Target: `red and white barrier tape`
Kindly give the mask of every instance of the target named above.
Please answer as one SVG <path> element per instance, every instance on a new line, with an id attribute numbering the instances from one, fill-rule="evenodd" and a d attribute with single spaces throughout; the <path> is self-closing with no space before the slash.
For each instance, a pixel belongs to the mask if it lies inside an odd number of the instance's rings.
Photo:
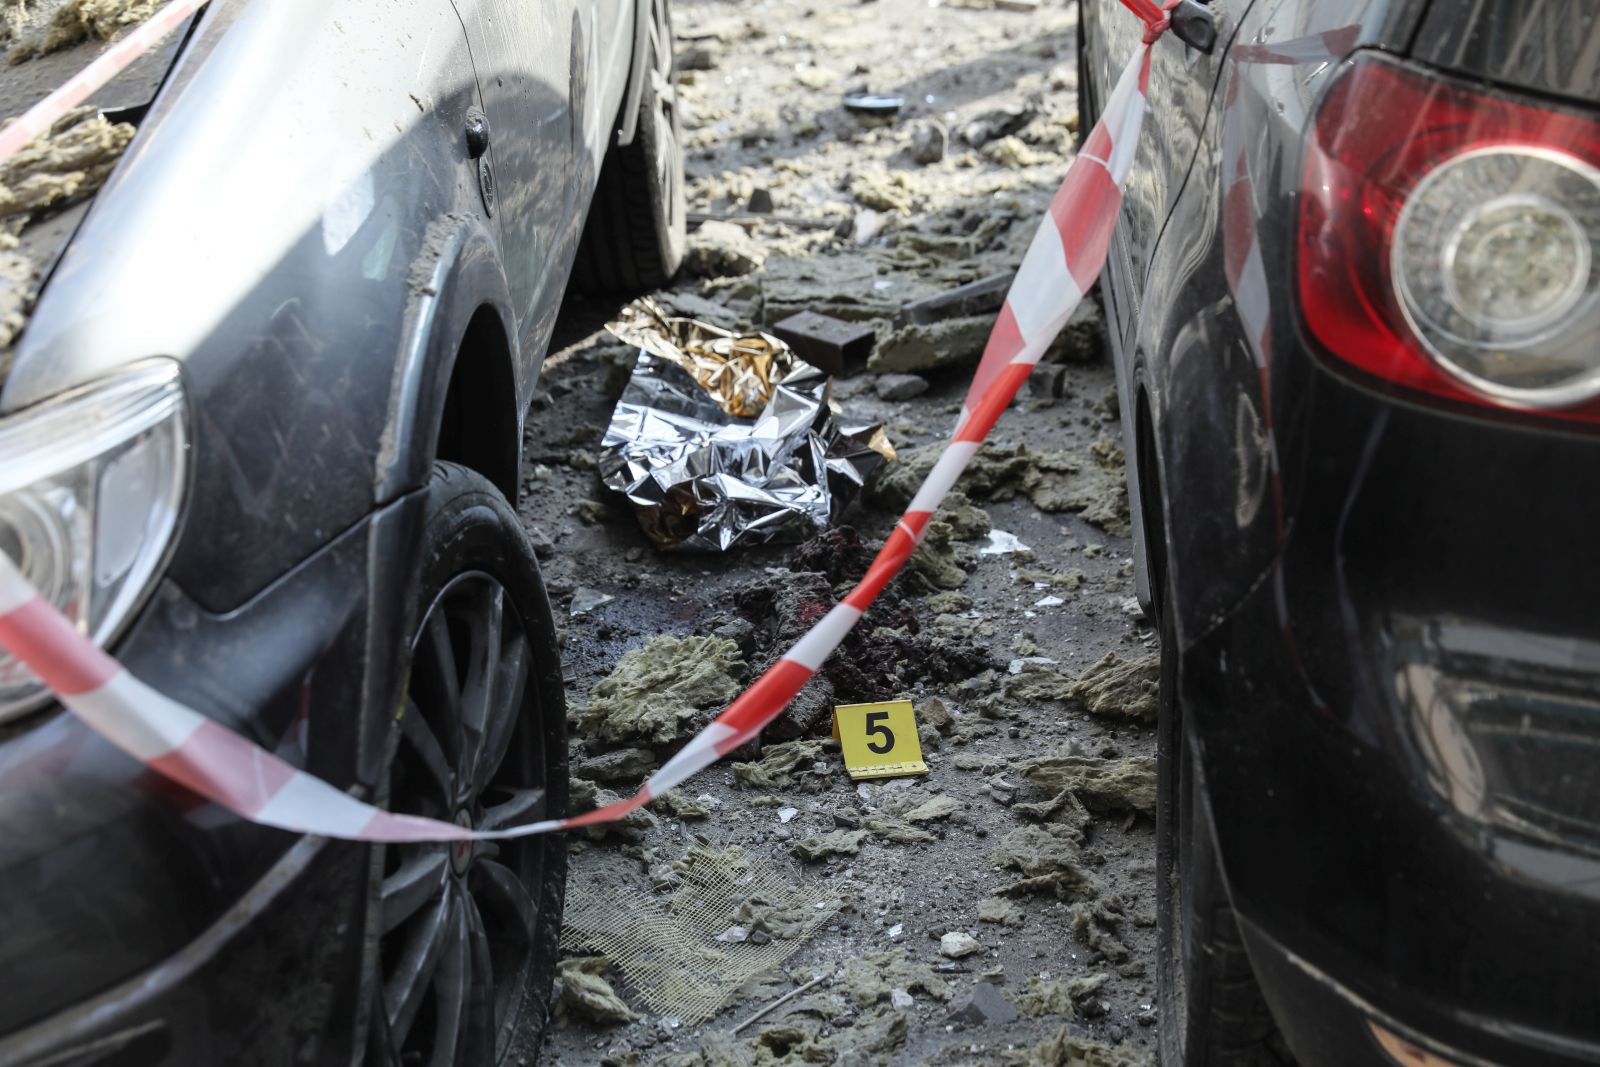
<path id="1" fill-rule="evenodd" d="M 983 354 L 952 439 L 857 587 L 713 721 L 652 776 L 634 796 L 585 814 L 484 833 L 441 821 L 389 813 L 354 799 L 211 720 L 144 685 L 83 635 L 30 585 L 10 559 L 0 552 L 0 645 L 29 667 L 75 715 L 116 746 L 164 776 L 254 823 L 310 834 L 363 841 L 440 841 L 518 837 L 620 819 L 755 737 L 799 693 L 915 550 L 933 514 L 1103 267 L 1145 110 L 1152 44 L 1166 27 L 1166 10 L 1151 0 L 1122 0 L 1148 25 L 1144 39 L 1121 74 L 1104 113 L 1073 162 L 1030 246 Z"/>
<path id="2" fill-rule="evenodd" d="M 0 130 L 0 163 L 4 163 L 49 129 L 59 120 L 159 43 L 180 24 L 209 0 L 173 0 L 147 21 L 112 45 L 106 52 L 21 116 Z"/>

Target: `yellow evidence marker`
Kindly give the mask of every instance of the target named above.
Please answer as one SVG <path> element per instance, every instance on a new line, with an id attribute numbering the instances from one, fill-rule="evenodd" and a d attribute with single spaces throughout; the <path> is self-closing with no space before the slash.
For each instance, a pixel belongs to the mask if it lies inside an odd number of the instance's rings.
<path id="1" fill-rule="evenodd" d="M 847 772 L 853 780 L 926 774 L 929 770 L 922 755 L 913 705 L 908 699 L 887 702 L 836 706 L 833 725 L 835 738 L 840 741 Z"/>

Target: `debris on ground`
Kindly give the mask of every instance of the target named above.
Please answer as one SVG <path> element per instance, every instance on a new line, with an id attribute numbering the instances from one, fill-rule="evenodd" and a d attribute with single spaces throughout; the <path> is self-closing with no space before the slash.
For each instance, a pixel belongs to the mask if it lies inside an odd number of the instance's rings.
<path id="1" fill-rule="evenodd" d="M 1085 300 L 938 514 L 921 561 L 886 587 L 848 637 L 761 737 L 652 806 L 655 824 L 574 842 L 572 897 L 620 900 L 614 915 L 656 906 L 667 918 L 693 872 L 674 865 L 688 838 L 717 853 L 736 847 L 792 887 L 849 901 L 802 940 L 789 970 L 752 973 L 708 1023 L 650 1000 L 619 965 L 614 988 L 645 1019 L 604 1029 L 575 1017 L 552 1035 L 547 1059 L 643 1067 L 678 1061 L 700 1067 L 831 1067 L 997 1063 L 1125 1067 L 1154 1045 L 1149 977 L 1135 974 L 1154 950 L 1153 820 L 1090 810 L 1071 789 L 1049 791 L 1018 772 L 1021 764 L 1058 752 L 1110 760 L 1154 753 L 1151 720 L 1073 695 L 1070 688 L 1110 649 L 1124 662 L 1154 650 L 1151 623 L 1121 606 L 1134 595 L 1113 369 L 1099 306 Z M 528 433 L 537 491 L 523 494 L 522 513 L 549 536 L 540 562 L 564 617 L 578 588 L 601 590 L 615 601 L 564 620 L 570 706 L 581 708 L 623 655 L 663 632 L 733 641 L 750 679 L 768 669 L 862 578 L 946 440 L 1007 289 L 1074 150 L 1075 6 L 1050 4 L 1019 17 L 986 0 L 944 0 L 748 0 L 740 6 L 684 0 L 672 12 L 684 48 L 701 50 L 677 81 L 691 223 L 733 225 L 764 260 L 746 274 L 686 275 L 650 296 L 673 313 L 730 330 L 778 335 L 803 360 L 834 374 L 828 401 L 890 433 L 913 469 L 883 468 L 844 510 L 792 548 L 752 544 L 737 553 L 658 552 L 641 543 L 628 511 L 609 502 L 575 510 L 574 501 L 600 497 L 596 471 L 583 462 L 632 376 L 637 352 L 591 331 L 616 305 L 570 297 L 534 398 Z M 853 782 L 828 736 L 835 705 L 910 699 L 930 772 L 919 779 Z M 809 916 L 736 879 L 716 924 L 674 966 L 722 985 L 746 953 L 791 946 L 785 921 Z M 1094 973 L 1109 978 L 1074 1007 L 1073 1030 L 1052 1040 L 1061 1015 L 1022 1015 L 1005 1025 L 948 1022 L 948 1004 L 988 984 L 1018 1009 L 1033 976 L 1065 984 Z M 646 772 L 638 754 L 601 762 L 608 750 L 635 749 L 665 761 L 683 739 L 607 738 L 577 728 L 574 774 Z M 886 121 L 847 112 L 841 95 L 860 90 L 904 96 L 900 115 Z M 858 1005 L 843 974 L 774 1007 L 779 995 L 847 967 L 874 988 Z M 984 949 L 957 961 L 939 953 L 940 938 L 954 931 L 976 938 Z M 805 861 L 795 846 L 837 834 L 856 846 Z M 869 959 L 887 949 L 940 992 Z M 904 48 L 905 24 L 926 25 L 928 48 Z M 974 147 L 963 135 L 977 120 L 997 119 Z M 571 951 L 625 956 L 600 943 Z M 595 785 L 631 790 L 627 776 Z M 690 823 L 680 803 L 709 815 Z"/>
<path id="2" fill-rule="evenodd" d="M 555 998 L 564 1012 L 577 1014 L 601 1024 L 614 1024 L 630 1022 L 640 1017 L 621 998 L 609 982 L 602 976 L 611 966 L 611 961 L 604 955 L 563 960 L 558 963 Z"/>
<path id="3" fill-rule="evenodd" d="M 844 905 L 841 897 L 820 887 L 795 884 L 737 847 L 717 850 L 697 845 L 672 865 L 682 882 L 667 901 L 644 890 L 575 880 L 568 890 L 562 945 L 570 952 L 599 952 L 610 960 L 632 990 L 656 1013 L 697 1022 L 712 1017 L 757 976 L 774 972 Z M 784 932 L 780 937 L 769 931 L 734 942 L 717 939 L 735 925 L 754 930 L 759 922 Z"/>
<path id="4" fill-rule="evenodd" d="M 680 789 L 672 789 L 656 797 L 655 804 L 681 819 L 692 820 L 706 819 L 710 817 L 713 809 L 710 805 L 699 799 L 690 797 Z"/>
<path id="5" fill-rule="evenodd" d="M 890 401 L 908 400 L 925 393 L 929 387 L 927 379 L 914 374 L 890 373 L 879 375 L 874 383 L 874 390 L 879 399 Z"/>
<path id="6" fill-rule="evenodd" d="M 159 0 L 10 0 L 0 18 L 0 41 L 13 41 L 7 60 L 14 65 L 35 57 L 70 47 L 88 39 L 111 40 L 126 31 L 148 20 L 165 1 Z"/>
<path id="7" fill-rule="evenodd" d="M 832 773 L 826 766 L 817 766 L 823 759 L 826 742 L 822 740 L 797 740 L 789 742 L 766 745 L 762 750 L 760 758 L 754 761 L 735 763 L 733 769 L 736 781 L 749 788 L 768 790 L 790 790 L 813 791 L 823 785 Z"/>
<path id="8" fill-rule="evenodd" d="M 982 353 L 994 324 L 993 315 L 980 315 L 921 324 L 913 323 L 899 328 L 881 339 L 868 361 L 868 370 L 880 373 L 904 373 L 932 371 L 947 367 L 974 363 Z"/>
<path id="9" fill-rule="evenodd" d="M 968 581 L 968 571 L 962 562 L 971 556 L 959 549 L 954 526 L 934 518 L 925 526 L 923 539 L 914 552 L 909 563 L 909 569 L 934 589 L 957 589 Z"/>
<path id="10" fill-rule="evenodd" d="M 992 658 L 968 636 L 924 628 L 906 595 L 911 575 L 904 575 L 889 586 L 799 696 L 767 732 L 780 737 L 799 736 L 823 730 L 836 704 L 871 702 L 896 698 L 918 682 L 957 682 L 975 676 L 992 665 Z M 760 653 L 751 659 L 755 671 L 763 671 L 802 637 L 866 571 L 876 551 L 850 527 L 836 527 L 796 547 L 790 561 L 791 572 L 779 583 L 765 575 L 736 594 L 735 603 L 742 616 L 757 626 Z"/>
<path id="11" fill-rule="evenodd" d="M 875 331 L 869 326 L 807 311 L 790 316 L 771 326 L 771 332 L 790 345 L 792 351 L 803 360 L 831 375 L 840 376 L 852 375 L 863 369 L 874 345 Z"/>
<path id="12" fill-rule="evenodd" d="M 59 119 L 41 136 L 0 165 L 0 222 L 8 222 L 20 216 L 31 215 L 93 194 L 109 176 L 136 132 L 131 124 L 110 122 L 94 108 L 79 107 Z"/>
<path id="13" fill-rule="evenodd" d="M 894 991 L 921 993 L 942 1001 L 950 999 L 952 992 L 948 982 L 937 974 L 932 966 L 912 959 L 902 947 L 884 951 L 868 952 L 847 961 L 840 982 L 841 992 L 859 1009 L 890 1001 Z"/>
<path id="14" fill-rule="evenodd" d="M 1017 769 L 1023 776 L 1059 798 L 1062 794 L 1071 793 L 1088 809 L 1098 812 L 1129 810 L 1153 815 L 1156 803 L 1157 771 L 1155 757 L 1139 756 L 1108 759 L 1066 753 L 1030 759 L 1020 764 Z"/>
<path id="15" fill-rule="evenodd" d="M 610 782 L 620 780 L 640 781 L 657 767 L 659 761 L 650 749 L 628 747 L 605 751 L 598 755 L 577 761 L 572 768 L 572 774 L 576 777 L 589 779 L 598 782 Z"/>
<path id="16" fill-rule="evenodd" d="M 930 120 L 918 125 L 913 132 L 910 154 L 913 161 L 924 166 L 940 162 L 945 157 L 948 141 L 948 132 L 942 124 L 935 120 Z"/>
<path id="17" fill-rule="evenodd" d="M 1023 1015 L 1033 1018 L 1058 1017 L 1068 1021 L 1077 1020 L 1081 1006 L 1097 993 L 1110 979 L 1109 975 L 1098 972 L 1065 980 L 1030 977 L 1028 988 L 1017 997 L 1017 1006 Z M 1104 1014 L 1092 1009 L 1084 1009 L 1084 1015 Z"/>
<path id="18" fill-rule="evenodd" d="M 572 616 L 583 615 L 614 601 L 615 597 L 597 590 L 585 587 L 580 587 L 573 594 L 568 613 Z"/>
<path id="19" fill-rule="evenodd" d="M 1050 587 L 1072 591 L 1082 587 L 1086 579 L 1085 571 L 1078 568 L 1056 571 L 1039 568 L 1018 568 L 1016 573 L 1018 580 L 1030 583 L 1036 588 Z"/>
<path id="20" fill-rule="evenodd" d="M 589 825 L 579 831 L 587 840 L 602 841 L 614 836 L 624 839 L 630 839 L 655 826 L 657 822 L 656 816 L 646 807 L 628 813 L 620 820 Z M 577 812 L 589 811 L 616 803 L 622 799 L 621 795 L 611 790 L 596 786 L 594 782 L 583 778 L 571 778 L 569 788 L 570 811 Z"/>
<path id="21" fill-rule="evenodd" d="M 983 947 L 977 939 L 968 934 L 958 931 L 953 931 L 944 934 L 940 940 L 940 951 L 942 955 L 952 959 L 960 959 L 982 951 Z"/>
<path id="22" fill-rule="evenodd" d="M 870 835 L 869 830 L 850 830 L 840 829 L 823 834 L 813 835 L 795 843 L 794 853 L 806 862 L 813 862 L 832 856 L 849 855 L 853 856 L 859 852 L 862 844 Z"/>
<path id="23" fill-rule="evenodd" d="M 974 500 L 1002 501 L 1025 495 L 1041 512 L 1077 512 L 1106 531 L 1124 536 L 1128 533 L 1129 514 L 1123 473 L 1094 458 L 1082 460 L 1065 451 L 1034 451 L 1027 446 L 990 443 L 979 449 L 956 485 Z M 901 452 L 900 462 L 880 473 L 869 489 L 872 500 L 884 507 L 905 508 L 944 450 L 942 441 Z"/>
<path id="24" fill-rule="evenodd" d="M 1098 881 L 1084 863 L 1081 848 L 1083 837 L 1081 830 L 1057 823 L 1018 827 L 1006 834 L 994 847 L 991 858 L 995 864 L 1015 870 L 1025 876 L 1022 880 L 996 889 L 996 893 L 1006 896 L 1050 892 L 1062 898 L 1092 895 L 1098 891 Z"/>
<path id="25" fill-rule="evenodd" d="M 1009 269 L 938 294 L 908 303 L 896 314 L 896 325 L 925 324 L 950 318 L 995 315 L 1002 306 L 1016 274 L 1015 269 Z"/>
<path id="26" fill-rule="evenodd" d="M 1009 927 L 1018 928 L 1025 924 L 1026 912 L 1013 901 L 1001 898 L 987 898 L 978 904 L 978 921 L 998 924 Z"/>
<path id="27" fill-rule="evenodd" d="M 1008 1057 L 1007 1062 L 1021 1067 L 1152 1067 L 1152 1057 L 1144 1052 L 1124 1046 L 1114 1046 L 1072 1035 L 1063 1026 L 1054 1036 L 1017 1055 Z"/>
<path id="28" fill-rule="evenodd" d="M 947 1016 L 947 1021 L 971 1027 L 993 1025 L 1002 1025 L 1015 1021 L 1018 1017 L 1017 1010 L 998 987 L 988 982 L 979 982 L 963 997 L 955 1002 Z"/>
<path id="29" fill-rule="evenodd" d="M 1067 692 L 1071 697 L 1082 702 L 1091 713 L 1108 716 L 1121 716 L 1154 723 L 1159 710 L 1160 690 L 1160 656 L 1154 653 L 1132 658 L 1124 657 L 1113 651 L 1108 653 L 1078 676 Z"/>
<path id="30" fill-rule="evenodd" d="M 663 744 L 693 735 L 739 693 L 745 664 L 737 645 L 733 641 L 695 636 L 680 638 L 662 635 L 623 655 L 610 675 L 595 686 L 588 702 L 576 710 L 576 725 L 586 734 L 614 742 L 640 740 Z"/>
<path id="31" fill-rule="evenodd" d="M 743 275 L 759 269 L 765 261 L 767 253 L 764 248 L 753 240 L 744 228 L 731 222 L 706 221 L 690 235 L 682 269 L 693 275 L 710 278 Z"/>
<path id="32" fill-rule="evenodd" d="M 1081 942 L 1113 964 L 1127 964 L 1132 953 L 1117 935 L 1127 915 L 1119 899 L 1115 897 L 1102 897 L 1094 901 L 1080 901 L 1071 905 L 1070 918 L 1072 929 Z"/>
<path id="33" fill-rule="evenodd" d="M 908 844 L 933 842 L 937 840 L 937 835 L 915 826 L 903 819 L 885 816 L 865 818 L 863 825 L 874 837 L 887 844 Z"/>
<path id="34" fill-rule="evenodd" d="M 0 382 L 4 382 L 9 359 L 8 350 L 25 327 L 31 307 L 34 288 L 37 278 L 37 271 L 33 262 L 26 257 L 9 251 L 0 250 Z"/>

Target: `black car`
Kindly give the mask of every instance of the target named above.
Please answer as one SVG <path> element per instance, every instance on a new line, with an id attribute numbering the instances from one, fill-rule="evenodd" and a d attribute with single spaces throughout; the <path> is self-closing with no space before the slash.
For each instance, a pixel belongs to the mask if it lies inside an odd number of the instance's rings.
<path id="1" fill-rule="evenodd" d="M 1163 637 L 1158 834 L 1159 1007 L 1164 1064 L 1543 1064 L 1600 1062 L 1600 342 L 1600 13 L 1592 3 L 1506 0 L 1215 0 L 1216 47 L 1205 55 L 1169 34 L 1155 45 L 1148 113 L 1102 285 L 1117 360 L 1142 596 Z M 1143 28 L 1116 0 L 1082 3 L 1081 94 L 1091 119 Z"/>
<path id="2" fill-rule="evenodd" d="M 131 141 L 102 190 L 26 219 L 21 239 L 30 318 L 0 355 L 0 549 L 77 625 L 147 683 L 341 788 L 394 809 L 491 829 L 563 813 L 567 787 L 564 701 L 556 638 L 535 558 L 517 514 L 523 422 L 569 275 L 595 290 L 663 284 L 684 254 L 684 201 L 666 0 L 212 0 L 184 30 L 92 100 Z M 0 1064 L 53 1066 L 359 1063 L 477 1067 L 535 1059 L 555 963 L 565 872 L 565 845 L 555 836 L 474 848 L 365 846 L 297 836 L 247 823 L 199 800 L 111 747 L 65 711 L 9 655 L 0 657 Z M 44 84 L 25 73 L 4 76 L 7 107 Z"/>

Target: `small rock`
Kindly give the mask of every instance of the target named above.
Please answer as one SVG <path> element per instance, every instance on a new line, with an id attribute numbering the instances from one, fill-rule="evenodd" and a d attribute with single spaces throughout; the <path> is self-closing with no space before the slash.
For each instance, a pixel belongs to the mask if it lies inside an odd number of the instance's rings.
<path id="1" fill-rule="evenodd" d="M 541 559 L 551 558 L 555 551 L 555 545 L 552 539 L 538 525 L 532 525 L 527 528 L 529 539 L 537 557 Z"/>
<path id="2" fill-rule="evenodd" d="M 929 697 L 923 702 L 920 714 L 924 721 L 935 728 L 942 734 L 948 734 L 954 727 L 954 715 L 942 699 L 935 697 Z"/>
<path id="3" fill-rule="evenodd" d="M 735 618 L 713 629 L 712 636 L 720 639 L 733 641 L 747 657 L 753 656 L 756 650 L 756 634 L 754 626 L 747 620 L 740 618 Z"/>
<path id="4" fill-rule="evenodd" d="M 794 819 L 799 813 L 798 809 L 793 807 L 786 807 L 778 810 L 777 815 L 780 822 L 786 824 Z"/>
<path id="5" fill-rule="evenodd" d="M 750 939 L 751 934 L 749 929 L 735 924 L 717 936 L 716 941 L 724 943 L 742 943 Z"/>
<path id="6" fill-rule="evenodd" d="M 953 931 L 943 935 L 940 940 L 940 953 L 951 959 L 960 959 L 974 954 L 982 950 L 982 945 L 972 936 L 960 931 Z"/>
<path id="7" fill-rule="evenodd" d="M 893 1008 L 900 1010 L 905 1010 L 911 1008 L 914 1003 L 914 999 L 909 992 L 899 989 L 892 989 L 890 993 L 890 1001 Z"/>
<path id="8" fill-rule="evenodd" d="M 703 71 L 713 69 L 717 64 L 718 57 L 716 51 L 708 45 L 700 44 L 685 49 L 676 57 L 675 66 L 678 71 Z"/>
<path id="9" fill-rule="evenodd" d="M 1001 1025 L 1015 1021 L 1018 1017 L 1017 1012 L 998 987 L 986 982 L 982 982 L 975 985 L 969 994 L 958 1002 L 947 1017 L 949 1022 L 973 1026 L 986 1025 Z"/>
<path id="10" fill-rule="evenodd" d="M 607 508 L 603 502 L 590 499 L 582 499 L 576 503 L 575 510 L 580 521 L 587 525 L 593 525 L 601 521 L 605 514 Z"/>
<path id="11" fill-rule="evenodd" d="M 920 125 L 913 131 L 910 151 L 912 159 L 918 164 L 929 165 L 940 162 L 945 156 L 948 140 L 948 133 L 942 124 L 931 121 Z"/>
<path id="12" fill-rule="evenodd" d="M 766 251 L 740 227 L 732 223 L 713 220 L 703 223 L 689 238 L 688 247 L 683 263 L 684 269 L 691 275 L 710 278 L 748 274 L 762 267 L 766 258 Z"/>
<path id="13" fill-rule="evenodd" d="M 774 201 L 771 190 L 763 187 L 758 187 L 752 191 L 747 201 L 746 210 L 754 214 L 771 214 L 775 208 Z"/>
<path id="14" fill-rule="evenodd" d="M 928 390 L 929 384 L 924 378 L 913 374 L 894 374 L 882 374 L 875 381 L 875 391 L 879 398 L 888 401 L 896 401 L 907 400 L 920 395 Z"/>
<path id="15" fill-rule="evenodd" d="M 981 147 L 991 141 L 1017 132 L 1037 115 L 1037 109 L 1029 104 L 1014 104 L 987 112 L 963 126 L 961 132 L 962 139 L 973 147 Z"/>
<path id="16" fill-rule="evenodd" d="M 889 221 L 886 214 L 866 207 L 857 213 L 851 225 L 850 235 L 856 244 L 861 245 L 868 244 L 882 233 Z"/>

